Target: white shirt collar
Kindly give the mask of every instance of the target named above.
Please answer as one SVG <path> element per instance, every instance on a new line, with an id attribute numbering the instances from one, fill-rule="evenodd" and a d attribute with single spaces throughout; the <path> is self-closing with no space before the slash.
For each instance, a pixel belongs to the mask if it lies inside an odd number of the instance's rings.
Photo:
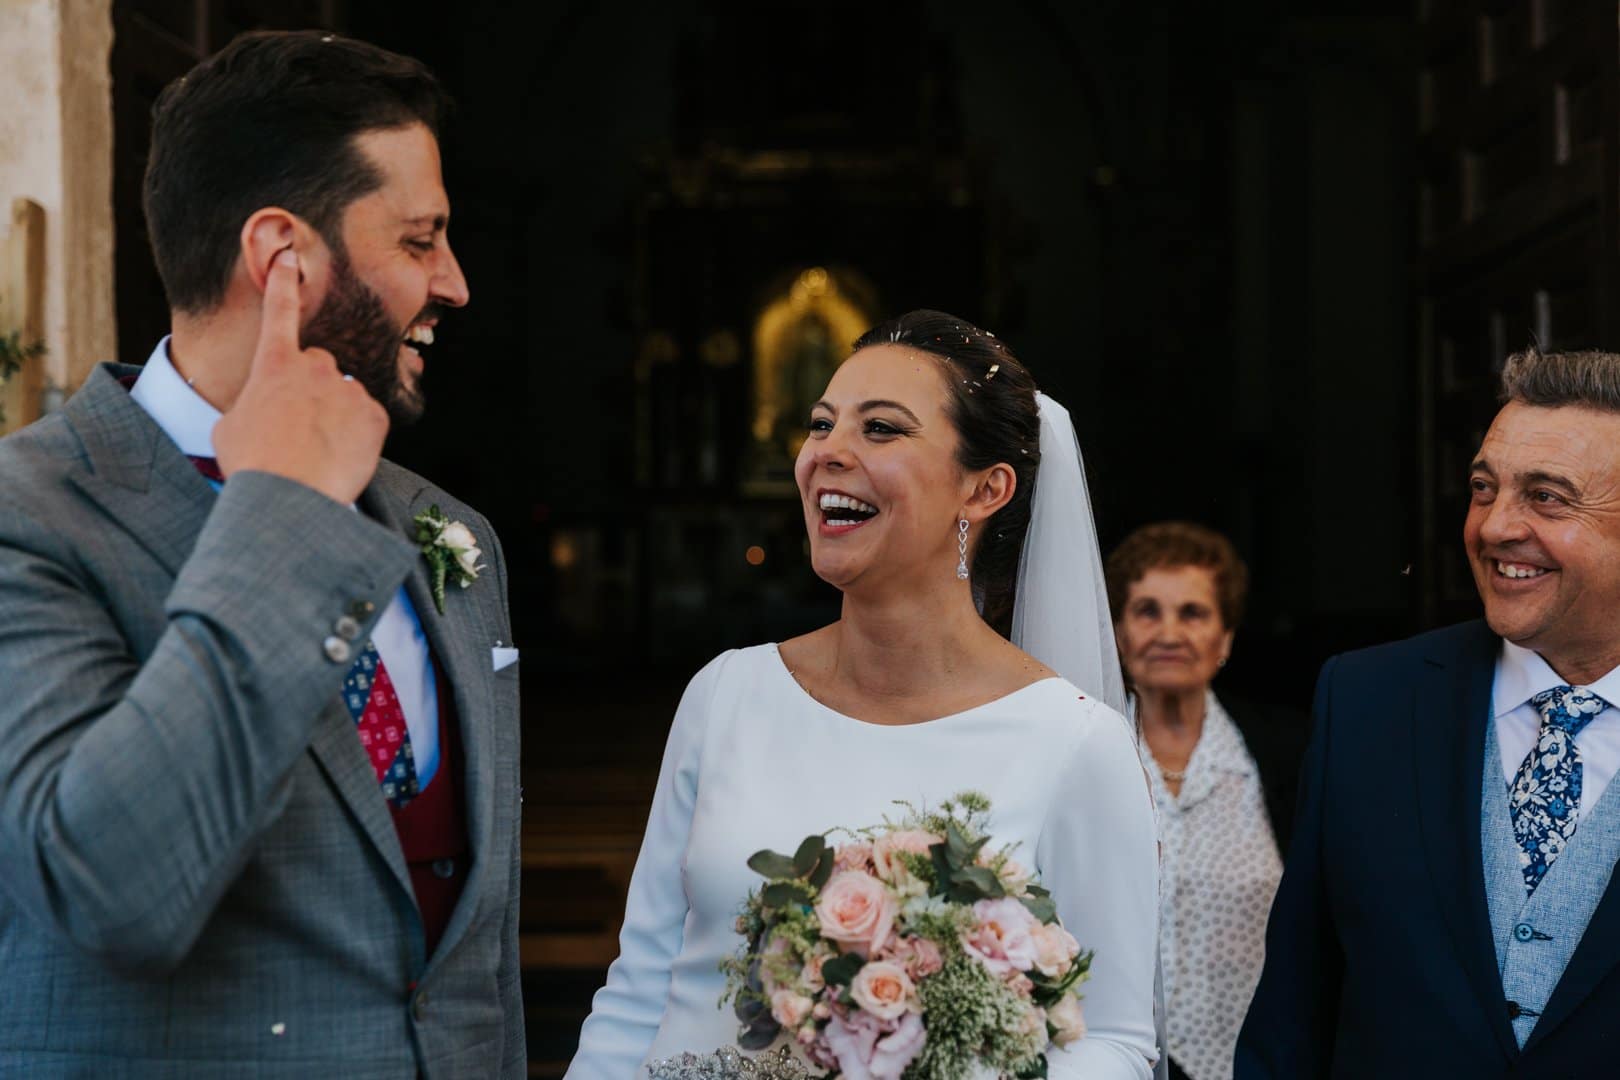
<path id="1" fill-rule="evenodd" d="M 1256 775 L 1256 767 L 1239 730 L 1211 689 L 1207 692 L 1205 720 L 1199 746 L 1208 750 L 1210 764 L 1216 768 L 1241 776 Z"/>
<path id="2" fill-rule="evenodd" d="M 1493 711 L 1496 718 L 1500 719 L 1526 703 L 1536 694 L 1554 687 L 1568 685 L 1536 651 L 1503 640 L 1501 654 L 1497 663 L 1493 683 Z M 1617 667 L 1586 687 L 1614 706 L 1620 704 L 1620 667 Z"/>
<path id="3" fill-rule="evenodd" d="M 212 431 L 222 414 L 193 389 L 177 371 L 169 356 L 169 336 L 165 336 L 154 349 L 131 391 L 131 396 L 185 455 L 199 457 L 214 457 Z"/>

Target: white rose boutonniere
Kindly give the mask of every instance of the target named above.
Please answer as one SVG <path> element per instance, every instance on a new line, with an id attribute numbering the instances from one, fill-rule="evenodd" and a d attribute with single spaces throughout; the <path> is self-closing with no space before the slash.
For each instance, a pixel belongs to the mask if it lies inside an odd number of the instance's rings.
<path id="1" fill-rule="evenodd" d="M 462 522 L 449 520 L 436 504 L 415 515 L 416 539 L 430 568 L 431 589 L 437 611 L 443 616 L 446 582 L 452 579 L 464 589 L 476 581 L 483 567 L 479 562 L 482 553 L 472 532 Z"/>

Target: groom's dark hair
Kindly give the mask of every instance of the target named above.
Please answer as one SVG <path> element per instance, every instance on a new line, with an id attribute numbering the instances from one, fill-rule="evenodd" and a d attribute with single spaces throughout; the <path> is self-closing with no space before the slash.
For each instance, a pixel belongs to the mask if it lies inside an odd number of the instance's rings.
<path id="1" fill-rule="evenodd" d="M 355 200 L 381 186 L 382 176 L 356 145 L 356 135 L 422 123 L 437 137 L 451 103 L 434 75 L 418 61 L 355 40 L 319 31 L 245 33 L 165 88 L 154 105 L 150 155 L 144 179 L 143 204 L 154 257 L 172 310 L 202 314 L 220 305 L 239 253 L 242 224 L 257 210 L 274 205 L 303 217 L 338 253 L 343 251 L 340 226 L 344 210 Z"/>

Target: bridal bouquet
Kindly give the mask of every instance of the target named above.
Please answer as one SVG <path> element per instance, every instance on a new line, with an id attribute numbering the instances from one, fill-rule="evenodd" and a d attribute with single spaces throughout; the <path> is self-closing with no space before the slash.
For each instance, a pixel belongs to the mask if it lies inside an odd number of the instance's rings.
<path id="1" fill-rule="evenodd" d="M 726 995 L 741 1022 L 738 1044 L 749 1051 L 765 1048 L 786 1034 L 810 1062 L 845 1080 L 964 1080 L 979 1077 L 1045 1078 L 1047 1044 L 1063 1045 L 1085 1035 L 1077 986 L 1086 978 L 1092 959 L 1058 921 L 1053 901 L 1005 846 L 992 852 L 985 824 L 991 806 L 986 796 L 966 791 L 931 812 L 910 807 L 901 822 L 847 832 L 850 840 L 833 847 L 822 834 L 808 837 L 792 856 L 762 850 L 747 861 L 766 881 L 749 896 L 737 924 L 746 946 L 721 965 L 728 977 Z"/>

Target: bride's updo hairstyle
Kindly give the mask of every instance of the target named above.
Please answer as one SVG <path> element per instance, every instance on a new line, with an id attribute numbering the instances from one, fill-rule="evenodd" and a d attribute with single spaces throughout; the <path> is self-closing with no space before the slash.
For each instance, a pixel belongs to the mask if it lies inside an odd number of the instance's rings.
<path id="1" fill-rule="evenodd" d="M 932 310 L 915 310 L 873 327 L 855 343 L 855 349 L 894 344 L 928 353 L 937 360 L 949 393 L 948 415 L 959 437 L 958 462 L 965 471 L 978 471 L 1004 462 L 1014 470 L 1017 479 L 1013 498 L 986 522 L 972 560 L 971 576 L 976 602 L 985 621 L 1004 636 L 1009 636 L 1016 591 L 1018 566 L 1027 528 L 1040 459 L 1038 410 L 1033 378 L 1010 350 L 991 334 L 952 315 Z"/>

